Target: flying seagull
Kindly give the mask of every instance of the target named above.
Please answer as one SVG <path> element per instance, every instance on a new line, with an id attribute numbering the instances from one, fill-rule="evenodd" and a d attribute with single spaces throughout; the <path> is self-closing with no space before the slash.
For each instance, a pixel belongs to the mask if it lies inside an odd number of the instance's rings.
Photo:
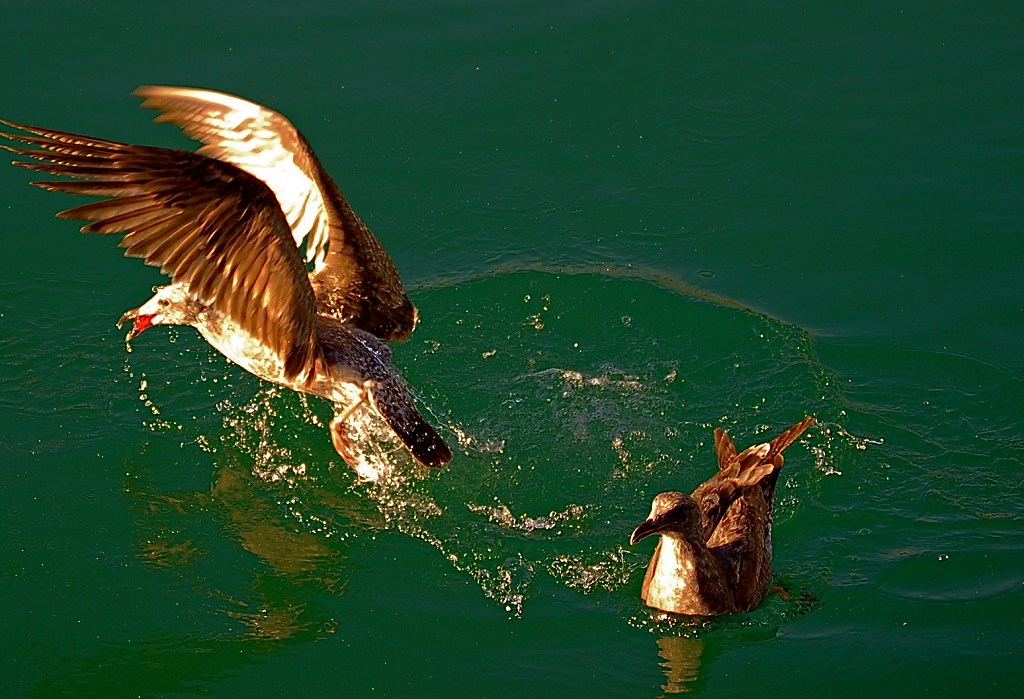
<path id="1" fill-rule="evenodd" d="M 195 152 L 122 143 L 0 120 L 16 132 L 0 132 L 10 142 L 0 147 L 30 160 L 15 160 L 17 166 L 74 179 L 32 183 L 45 189 L 105 198 L 58 213 L 59 217 L 90 221 L 80 230 L 90 233 L 121 233 L 126 256 L 140 257 L 169 276 L 173 283 L 159 288 L 147 302 L 123 314 L 119 323 L 132 322 L 128 340 L 154 325 L 190 325 L 230 360 L 263 379 L 330 400 L 336 409 L 329 429 L 335 449 L 351 466 L 359 456 L 346 429 L 346 419 L 363 406 L 378 414 L 419 463 L 436 468 L 451 460 L 451 450 L 420 414 L 385 342 L 405 340 L 415 327 L 419 315 L 406 294 L 392 260 L 371 230 L 360 220 L 296 128 L 283 115 L 236 96 L 197 88 L 144 86 L 135 91 L 145 106 L 161 111 L 156 121 L 175 124 L 203 145 Z"/>

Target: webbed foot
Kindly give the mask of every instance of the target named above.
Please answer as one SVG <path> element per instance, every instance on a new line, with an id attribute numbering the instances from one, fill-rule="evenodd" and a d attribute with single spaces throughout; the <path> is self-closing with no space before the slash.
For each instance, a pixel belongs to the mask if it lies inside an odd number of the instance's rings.
<path id="1" fill-rule="evenodd" d="M 351 465 L 357 462 L 352 443 L 345 431 L 344 421 L 340 415 L 330 421 L 329 429 L 333 446 L 346 463 Z"/>
<path id="2" fill-rule="evenodd" d="M 357 399 L 340 412 L 336 413 L 329 426 L 332 442 L 336 450 L 348 464 L 353 465 L 357 462 L 355 451 L 351 441 L 346 432 L 345 423 L 349 416 L 368 399 L 368 385 L 372 383 L 368 381 Z"/>
<path id="3" fill-rule="evenodd" d="M 793 598 L 788 588 L 784 586 L 780 583 L 776 582 L 768 592 L 778 594 L 780 598 L 787 602 L 788 602 Z"/>

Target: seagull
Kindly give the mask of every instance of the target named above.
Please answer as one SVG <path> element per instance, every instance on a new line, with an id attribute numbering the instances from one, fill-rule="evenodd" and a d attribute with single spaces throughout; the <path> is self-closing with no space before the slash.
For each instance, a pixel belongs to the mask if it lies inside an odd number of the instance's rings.
<path id="1" fill-rule="evenodd" d="M 170 277 L 171 283 L 156 289 L 152 299 L 122 315 L 118 325 L 130 322 L 128 341 L 153 325 L 190 325 L 230 360 L 264 380 L 328 399 L 336 411 L 329 428 L 334 448 L 353 467 L 360 456 L 346 428 L 346 419 L 363 406 L 378 414 L 419 463 L 440 468 L 452 458 L 449 447 L 417 409 L 401 373 L 394 367 L 388 342 L 405 340 L 418 322 L 418 312 L 406 294 L 394 264 L 374 233 L 359 219 L 298 130 L 281 114 L 236 96 L 204 89 L 145 85 L 135 91 L 143 106 L 159 110 L 156 121 L 173 123 L 203 145 L 195 152 L 123 143 L 0 120 L 16 133 L 0 132 L 2 148 L 26 159 L 13 162 L 27 169 L 74 179 L 31 183 L 48 190 L 105 198 L 60 212 L 57 217 L 87 221 L 82 233 L 124 234 L 119 243 L 127 256 L 140 257 Z"/>
<path id="2" fill-rule="evenodd" d="M 782 452 L 799 437 L 815 420 L 808 416 L 771 441 L 750 447 L 738 454 L 732 439 L 721 428 L 714 431 L 719 471 L 689 495 L 675 491 L 659 493 L 653 500 L 649 517 L 634 530 L 629 541 L 634 544 L 653 534 L 661 534 L 646 573 L 640 596 L 649 607 L 679 614 L 707 616 L 750 611 L 758 606 L 767 594 L 772 573 L 772 542 L 771 535 L 774 493 L 783 463 Z"/>

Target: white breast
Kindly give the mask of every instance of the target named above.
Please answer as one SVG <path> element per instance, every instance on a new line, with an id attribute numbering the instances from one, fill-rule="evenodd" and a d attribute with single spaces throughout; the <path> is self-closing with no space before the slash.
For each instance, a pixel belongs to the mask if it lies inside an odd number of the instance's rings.
<path id="1" fill-rule="evenodd" d="M 690 584 L 694 577 L 694 567 L 691 557 L 683 556 L 682 543 L 670 536 L 662 536 L 659 558 L 648 591 L 648 604 L 664 609 L 673 609 L 680 594 Z"/>

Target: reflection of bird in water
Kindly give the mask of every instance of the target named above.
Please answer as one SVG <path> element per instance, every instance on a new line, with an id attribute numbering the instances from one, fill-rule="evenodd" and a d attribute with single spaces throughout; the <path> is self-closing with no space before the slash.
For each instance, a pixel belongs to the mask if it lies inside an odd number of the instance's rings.
<path id="1" fill-rule="evenodd" d="M 236 620 L 242 629 L 216 624 L 216 637 L 229 641 L 280 641 L 292 638 L 322 637 L 333 632 L 336 623 L 329 610 L 318 604 L 308 592 L 312 587 L 340 597 L 347 589 L 347 556 L 339 538 L 328 538 L 294 526 L 294 519 L 284 514 L 272 491 L 248 466 L 242 466 L 222 452 L 216 456 L 217 469 L 211 488 L 195 492 L 169 490 L 150 481 L 154 466 L 147 461 L 132 465 L 126 490 L 132 504 L 133 525 L 137 530 L 135 549 L 138 559 L 173 574 L 182 586 L 209 600 L 210 610 Z M 238 566 L 241 576 L 205 577 L 204 572 L 242 554 L 242 549 L 255 557 Z M 364 507 L 358 497 L 343 497 L 335 502 L 335 512 L 346 518 Z M 207 537 L 212 535 L 219 540 L 235 541 L 241 548 L 211 544 Z"/>
<path id="2" fill-rule="evenodd" d="M 171 276 L 173 284 L 160 288 L 147 303 L 122 315 L 121 322 L 133 321 L 128 340 L 155 324 L 192 324 L 208 342 L 234 362 L 263 379 L 332 400 L 336 410 L 330 429 L 334 447 L 351 464 L 360 456 L 346 430 L 346 418 L 363 405 L 380 416 L 419 462 L 437 468 L 451 459 L 450 449 L 419 413 L 384 341 L 406 339 L 417 322 L 417 311 L 407 297 L 393 263 L 374 233 L 358 218 L 299 132 L 280 114 L 239 98 L 207 90 L 150 86 L 138 89 L 147 106 L 162 110 L 158 120 L 172 122 L 204 144 L 197 153 L 121 143 L 3 122 L 26 133 L 1 135 L 31 147 L 2 147 L 41 162 L 16 162 L 26 168 L 82 180 L 35 183 L 48 189 L 110 198 L 62 212 L 59 216 L 89 221 L 82 232 L 126 233 L 120 244 L 129 256 L 141 257 Z M 304 243 L 313 269 L 308 273 L 298 246 Z"/>
<path id="3" fill-rule="evenodd" d="M 694 691 L 694 686 L 700 676 L 704 646 L 702 639 L 671 636 L 657 638 L 658 654 L 664 661 L 660 663 L 666 677 L 667 683 L 661 687 L 666 694 L 687 693 Z"/>
<path id="4" fill-rule="evenodd" d="M 762 601 L 768 590 L 772 572 L 772 548 L 771 533 L 774 493 L 783 461 L 782 451 L 798 438 L 814 420 L 807 417 L 768 443 L 755 445 L 738 454 L 733 442 L 723 430 L 716 428 L 715 437 L 719 471 L 690 495 L 673 491 L 661 493 L 654 498 L 649 518 L 637 527 L 630 538 L 633 544 L 652 534 L 661 534 L 647 571 L 640 596 L 648 606 L 671 612 L 694 615 L 712 615 L 750 611 Z"/>

